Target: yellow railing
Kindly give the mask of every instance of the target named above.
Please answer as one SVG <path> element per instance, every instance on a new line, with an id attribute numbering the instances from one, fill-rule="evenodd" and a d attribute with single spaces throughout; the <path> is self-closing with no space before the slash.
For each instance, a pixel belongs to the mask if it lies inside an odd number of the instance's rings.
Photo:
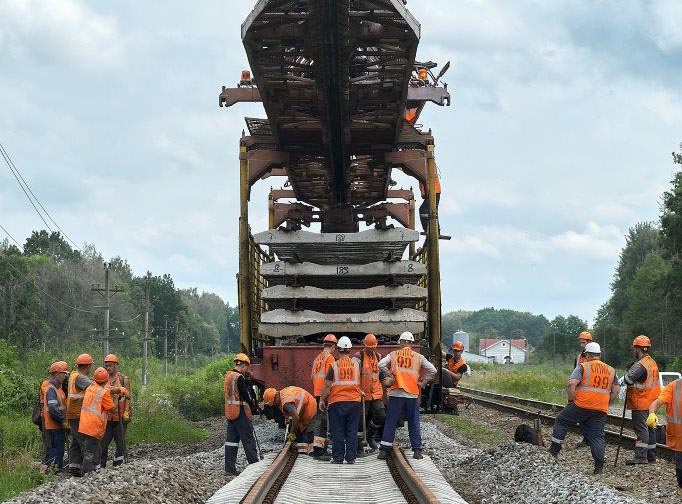
<path id="1" fill-rule="evenodd" d="M 270 261 L 268 254 L 256 244 L 251 233 L 249 239 L 250 294 L 250 310 L 251 334 L 253 340 L 269 341 L 257 331 L 261 316 L 267 309 L 266 303 L 261 296 L 262 290 L 268 287 L 268 283 L 261 274 L 261 265 L 266 262 Z"/>

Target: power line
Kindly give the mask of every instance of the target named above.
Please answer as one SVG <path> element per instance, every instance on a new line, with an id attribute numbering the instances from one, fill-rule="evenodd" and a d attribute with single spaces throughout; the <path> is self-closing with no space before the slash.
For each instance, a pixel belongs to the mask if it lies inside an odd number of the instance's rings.
<path id="1" fill-rule="evenodd" d="M 49 225 L 43 216 L 40 212 L 31 198 L 22 184 L 16 173 L 14 171 L 5 153 L 4 149 L 0 149 L 0 153 L 1 153 L 8 167 L 19 185 L 29 201 L 47 228 L 52 231 Z"/>
<path id="2" fill-rule="evenodd" d="M 16 172 L 23 183 L 40 207 L 50 220 L 76 249 L 80 250 L 80 248 L 64 231 L 51 216 L 31 189 L 29 185 L 23 177 L 20 171 L 16 166 L 3 145 L 0 141 L 0 151 L 11 169 Z M 50 231 L 52 231 L 47 223 L 42 217 L 42 214 L 41 217 Z M 36 210 L 38 209 L 33 205 Z M 24 191 L 25 195 L 26 191 Z"/>
<path id="3" fill-rule="evenodd" d="M 22 245 L 20 245 L 18 241 L 8 232 L 2 224 L 0 224 L 0 227 L 9 238 L 21 249 L 23 249 Z"/>
<path id="4" fill-rule="evenodd" d="M 136 320 L 142 316 L 142 313 L 141 313 L 136 316 L 132 318 L 127 320 L 123 320 L 111 319 L 112 322 L 121 323 L 128 323 Z"/>

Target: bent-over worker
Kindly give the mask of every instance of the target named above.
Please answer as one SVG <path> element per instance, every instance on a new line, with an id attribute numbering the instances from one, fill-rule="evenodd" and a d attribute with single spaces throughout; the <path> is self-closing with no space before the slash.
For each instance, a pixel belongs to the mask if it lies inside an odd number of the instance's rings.
<path id="1" fill-rule="evenodd" d="M 290 424 L 287 439 L 293 443 L 299 453 L 307 453 L 313 438 L 313 432 L 311 423 L 317 412 L 317 403 L 314 397 L 307 391 L 299 387 L 293 386 L 288 386 L 277 392 L 274 388 L 266 389 L 263 394 L 263 399 L 264 403 L 270 406 L 278 407 L 286 419 Z"/>

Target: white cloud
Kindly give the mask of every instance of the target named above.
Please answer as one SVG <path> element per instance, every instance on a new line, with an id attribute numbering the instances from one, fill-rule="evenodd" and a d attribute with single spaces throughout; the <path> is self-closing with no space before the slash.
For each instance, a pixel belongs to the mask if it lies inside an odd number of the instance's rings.
<path id="1" fill-rule="evenodd" d="M 5 54 L 11 54 L 17 59 L 21 59 L 27 55 L 42 63 L 59 65 L 65 63 L 84 64 L 97 67 L 115 65 L 122 61 L 124 50 L 116 20 L 112 17 L 104 16 L 95 12 L 81 0 L 6 0 L 0 3 L 0 28 Z"/>

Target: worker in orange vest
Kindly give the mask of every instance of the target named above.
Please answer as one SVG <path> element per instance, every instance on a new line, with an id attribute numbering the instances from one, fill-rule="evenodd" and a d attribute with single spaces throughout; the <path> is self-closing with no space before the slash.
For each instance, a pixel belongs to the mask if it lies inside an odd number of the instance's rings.
<path id="1" fill-rule="evenodd" d="M 109 375 L 105 368 L 99 366 L 94 373 L 94 381 L 86 389 L 82 404 L 78 430 L 82 437 L 84 450 L 83 455 L 82 474 L 84 475 L 100 468 L 100 444 L 105 434 L 107 421 L 107 412 L 115 408 L 115 404 L 109 391 L 106 387 Z M 120 388 L 120 394 L 128 395 L 126 388 Z"/>
<path id="2" fill-rule="evenodd" d="M 447 370 L 453 381 L 453 387 L 457 387 L 459 382 L 464 374 L 468 371 L 468 366 L 466 360 L 461 356 L 464 351 L 464 344 L 460 341 L 455 341 L 452 345 L 452 357 L 447 360 Z"/>
<path id="3" fill-rule="evenodd" d="M 585 352 L 585 347 L 589 342 L 593 341 L 593 335 L 588 331 L 586 330 L 581 332 L 578 336 L 578 340 L 580 349 L 580 352 L 574 360 L 574 369 L 578 367 L 582 363 L 587 362 L 587 358 Z M 580 428 L 583 437 L 580 442 L 576 443 L 576 448 L 583 448 L 589 446 L 586 435 L 584 434 L 582 426 Z"/>
<path id="4" fill-rule="evenodd" d="M 116 449 L 113 461 L 113 466 L 115 467 L 122 464 L 125 460 L 125 440 L 124 438 L 127 426 L 131 419 L 131 404 L 132 400 L 130 396 L 121 395 L 119 391 L 121 387 L 125 388 L 129 394 L 131 393 L 130 382 L 128 377 L 119 372 L 119 360 L 117 356 L 113 354 L 108 354 L 104 360 L 104 366 L 109 375 L 107 386 L 111 394 L 116 406 L 113 410 L 109 411 L 106 430 L 101 446 L 101 467 L 106 467 L 109 446 L 112 440 L 115 440 Z"/>
<path id="5" fill-rule="evenodd" d="M 284 417 L 289 423 L 289 432 L 286 439 L 294 444 L 299 453 L 308 453 L 313 439 L 312 420 L 316 416 L 318 409 L 316 400 L 310 393 L 300 387 L 292 386 L 288 386 L 279 391 L 273 388 L 266 389 L 263 394 L 263 400 L 265 404 L 279 408 Z"/>
<path id="6" fill-rule="evenodd" d="M 574 361 L 574 368 L 578 367 L 578 365 L 582 363 L 587 362 L 587 358 L 585 354 L 585 347 L 589 342 L 593 341 L 593 335 L 588 331 L 583 331 L 578 335 L 578 340 L 580 349 L 579 353 Z"/>
<path id="7" fill-rule="evenodd" d="M 358 431 L 361 409 L 360 367 L 357 361 L 351 359 L 350 354 L 352 343 L 346 335 L 339 339 L 337 346 L 341 357 L 332 366 L 327 374 L 320 400 L 320 409 L 325 410 L 328 406 L 330 427 L 332 434 L 332 464 L 342 464 L 345 458 L 346 464 L 354 464 L 357 456 Z"/>
<path id="8" fill-rule="evenodd" d="M 419 410 L 419 399 L 422 388 L 433 379 L 437 371 L 433 364 L 423 355 L 414 351 L 411 347 L 414 343 L 414 336 L 411 332 L 407 331 L 401 334 L 398 342 L 401 348 L 390 353 L 379 362 L 379 367 L 385 374 L 384 385 L 389 386 L 387 411 L 378 459 L 385 459 L 394 442 L 396 428 L 401 415 L 404 415 L 408 423 L 409 436 L 414 458 L 419 459 L 423 458 Z M 422 369 L 426 374 L 421 377 Z"/>
<path id="9" fill-rule="evenodd" d="M 320 397 L 324 387 L 326 376 L 335 361 L 333 353 L 338 340 L 334 334 L 327 334 L 323 340 L 323 349 L 313 362 L 311 373 L 311 379 L 313 387 L 313 394 L 319 407 Z M 327 461 L 331 459 L 327 451 L 327 432 L 328 428 L 327 419 L 327 413 L 319 410 L 312 422 L 311 426 L 314 432 L 313 443 L 313 455 L 314 460 Z"/>
<path id="10" fill-rule="evenodd" d="M 554 457 L 558 456 L 569 429 L 577 424 L 581 424 L 581 430 L 586 437 L 589 444 L 594 462 L 594 473 L 599 474 L 603 472 L 605 453 L 605 426 L 610 402 L 618 395 L 620 388 L 617 381 L 614 368 L 602 362 L 600 345 L 595 342 L 589 342 L 585 348 L 585 353 L 588 360 L 577 367 L 570 376 L 567 388 L 568 404 L 557 417 L 552 434 L 552 442 L 550 448 L 550 452 Z"/>
<path id="11" fill-rule="evenodd" d="M 364 348 L 354 356 L 360 367 L 361 377 L 361 388 L 364 394 L 365 410 L 365 420 L 367 443 L 372 450 L 376 450 L 378 446 L 375 438 L 379 435 L 384 424 L 386 416 L 385 411 L 385 406 L 383 400 L 383 389 L 381 381 L 383 374 L 379 368 L 379 363 L 381 356 L 376 350 L 378 343 L 377 339 L 374 334 L 369 333 L 364 337 L 363 342 Z"/>
<path id="12" fill-rule="evenodd" d="M 66 397 L 62 389 L 62 385 L 68 373 L 68 364 L 63 361 L 58 361 L 51 364 L 49 371 L 51 377 L 41 385 L 42 412 L 41 416 L 44 439 L 45 456 L 44 461 L 40 468 L 40 473 L 46 473 L 53 464 L 58 473 L 63 470 L 63 461 L 66 429 L 68 425 L 66 418 Z"/>
<path id="13" fill-rule="evenodd" d="M 677 496 L 682 499 L 682 379 L 678 379 L 670 383 L 664 387 L 657 398 L 649 406 L 649 414 L 647 420 L 647 426 L 651 429 L 656 429 L 658 422 L 656 412 L 662 405 L 666 405 L 666 445 L 675 452 L 676 475 L 678 487 L 677 490 Z"/>
<path id="14" fill-rule="evenodd" d="M 632 344 L 637 361 L 630 366 L 624 377 L 624 381 L 628 388 L 626 398 L 626 407 L 632 411 L 632 417 L 633 427 L 636 437 L 634 458 L 626 461 L 627 465 L 645 464 L 655 462 L 657 457 L 656 448 L 656 434 L 655 429 L 647 427 L 647 420 L 650 406 L 660 394 L 659 369 L 656 362 L 649 354 L 651 343 L 650 339 L 644 335 L 639 335 L 634 339 Z"/>
<path id="15" fill-rule="evenodd" d="M 71 372 L 68 379 L 68 389 L 66 401 L 66 415 L 69 425 L 71 437 L 71 441 L 69 449 L 69 459 L 68 472 L 74 475 L 81 475 L 83 456 L 84 449 L 82 437 L 78 431 L 81 409 L 85 391 L 92 381 L 89 376 L 94 360 L 89 354 L 85 353 L 79 355 L 76 360 L 77 369 Z"/>
<path id="16" fill-rule="evenodd" d="M 423 200 L 419 208 L 419 214 L 422 227 L 424 232 L 428 232 L 428 224 L 430 212 L 429 211 L 429 201 L 427 188 L 425 183 L 420 181 L 419 183 L 420 193 Z M 436 209 L 438 208 L 442 189 L 440 179 L 438 175 L 436 175 L 435 185 Z"/>
<path id="17" fill-rule="evenodd" d="M 236 461 L 240 440 L 243 446 L 246 457 L 249 464 L 258 462 L 259 458 L 252 420 L 253 413 L 258 411 L 258 405 L 254 400 L 244 375 L 249 370 L 250 360 L 246 354 L 240 353 L 234 357 L 234 368 L 226 373 L 224 384 L 225 406 L 225 415 L 227 419 L 227 434 L 224 446 L 225 456 L 225 473 L 231 475 L 240 474 L 236 467 Z"/>

